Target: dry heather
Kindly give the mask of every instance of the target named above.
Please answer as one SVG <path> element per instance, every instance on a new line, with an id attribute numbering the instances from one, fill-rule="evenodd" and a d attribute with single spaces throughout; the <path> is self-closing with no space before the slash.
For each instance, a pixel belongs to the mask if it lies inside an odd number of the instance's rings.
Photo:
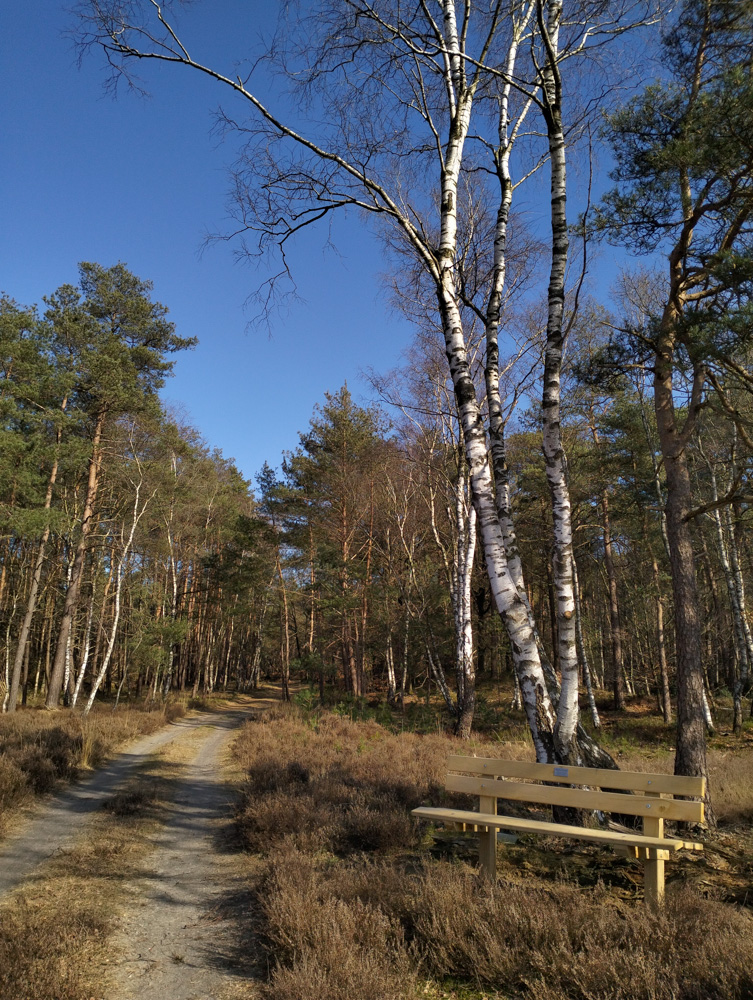
<path id="1" fill-rule="evenodd" d="M 678 869 L 663 915 L 653 917 L 642 904 L 630 864 L 563 852 L 525 844 L 508 851 L 494 888 L 463 860 L 431 860 L 408 813 L 415 803 L 450 801 L 441 786 L 446 758 L 454 744 L 442 736 L 392 735 L 374 722 L 355 723 L 333 715 L 307 716 L 293 709 L 281 709 L 247 726 L 237 750 L 248 777 L 239 813 L 239 826 L 247 847 L 266 856 L 265 874 L 257 886 L 261 937 L 269 951 L 269 1000 L 405 1000 L 418 996 L 555 1000 L 749 1000 L 753 995 L 753 917 L 748 909 L 703 896 Z M 731 794 L 719 780 L 719 812 L 730 817 L 746 807 L 735 787 L 745 764 L 727 771 Z M 499 756 L 529 756 L 525 743 L 475 745 L 475 752 Z M 614 868 L 624 883 L 619 892 L 598 882 L 599 871 Z M 539 859 L 551 855 L 557 860 L 547 868 Z"/>
<path id="2" fill-rule="evenodd" d="M 305 719 L 296 709 L 282 709 L 266 714 L 262 721 L 248 724 L 238 744 L 239 762 L 248 775 L 238 822 L 247 848 L 256 852 L 268 850 L 283 838 L 305 850 L 325 849 L 340 854 L 356 851 L 383 851 L 417 846 L 419 833 L 409 811 L 423 801 L 449 804 L 464 801 L 443 791 L 443 778 L 450 741 L 441 735 L 392 734 L 374 721 L 356 723 L 331 713 Z M 523 757 L 531 751 L 523 743 L 494 746 L 494 752 Z"/>
<path id="3" fill-rule="evenodd" d="M 416 979 L 461 981 L 503 991 L 506 996 L 536 996 L 538 1000 L 598 1000 L 742 1000 L 753 995 L 753 919 L 748 911 L 707 900 L 683 888 L 671 891 L 664 915 L 655 918 L 643 907 L 620 907 L 602 886 L 587 895 L 580 888 L 560 882 L 547 889 L 512 886 L 501 881 L 493 888 L 469 867 L 443 862 L 425 863 L 413 870 L 404 864 L 351 860 L 337 865 L 294 851 L 275 856 L 261 894 L 270 948 L 278 963 L 270 995 L 288 1000 L 354 996 L 407 998 L 415 995 Z M 327 989 L 310 993 L 305 983 L 314 967 Z M 364 956 L 363 968 L 358 970 L 358 956 Z"/>
<path id="4" fill-rule="evenodd" d="M 160 803 L 168 795 L 177 773 L 172 766 L 156 759 L 146 762 L 136 777 L 109 802 L 84 839 L 71 850 L 58 855 L 33 880 L 2 901 L 0 908 L 0 1000 L 86 1000 L 105 995 L 102 991 L 112 957 L 110 938 L 118 909 L 122 904 L 127 880 L 135 876 L 152 847 L 153 836 L 162 818 Z"/>
<path id="5" fill-rule="evenodd" d="M 753 824 L 753 755 L 749 741 L 743 745 L 737 738 L 733 738 L 728 749 L 714 748 L 708 752 L 709 778 L 716 817 L 720 824 Z M 674 766 L 674 753 L 667 749 L 648 758 L 634 751 L 628 754 L 620 754 L 618 760 L 620 767 L 625 770 L 650 771 L 672 774 Z"/>
<path id="6" fill-rule="evenodd" d="M 108 707 L 96 709 L 86 718 L 69 712 L 51 713 L 40 710 L 22 710 L 12 714 L 0 716 L 0 831 L 15 810 L 31 797 L 48 793 L 61 781 L 71 781 L 81 770 L 100 766 L 119 745 L 137 736 L 152 733 L 167 721 L 185 713 L 180 705 L 171 705 L 166 709 L 143 711 L 128 709 L 114 712 Z"/>

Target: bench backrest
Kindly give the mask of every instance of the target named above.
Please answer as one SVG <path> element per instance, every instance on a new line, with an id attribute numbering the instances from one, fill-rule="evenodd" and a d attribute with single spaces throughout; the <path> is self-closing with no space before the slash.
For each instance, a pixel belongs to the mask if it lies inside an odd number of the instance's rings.
<path id="1" fill-rule="evenodd" d="M 704 813 L 703 801 L 676 799 L 671 796 L 685 796 L 703 799 L 705 788 L 705 778 L 633 772 L 453 755 L 448 759 L 447 790 L 513 801 L 569 807 L 579 809 L 697 823 L 703 822 Z M 531 784 L 532 780 L 547 784 Z"/>

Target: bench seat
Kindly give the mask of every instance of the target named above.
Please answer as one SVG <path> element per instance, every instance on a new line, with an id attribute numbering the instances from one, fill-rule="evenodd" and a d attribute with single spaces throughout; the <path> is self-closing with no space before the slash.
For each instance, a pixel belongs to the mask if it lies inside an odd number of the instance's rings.
<path id="1" fill-rule="evenodd" d="M 636 833 L 587 828 L 521 818 L 479 813 L 473 811 L 434 807 L 418 807 L 411 812 L 414 816 L 436 822 L 450 823 L 470 827 L 475 831 L 484 831 L 490 829 L 511 830 L 523 833 L 535 833 L 622 847 L 630 847 L 665 850 L 668 855 L 681 849 L 702 850 L 703 844 L 672 838 L 649 837 Z"/>

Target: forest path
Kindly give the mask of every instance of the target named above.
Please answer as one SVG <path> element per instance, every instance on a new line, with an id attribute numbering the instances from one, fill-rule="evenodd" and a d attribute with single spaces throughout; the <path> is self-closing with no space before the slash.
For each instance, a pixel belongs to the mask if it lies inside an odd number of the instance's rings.
<path id="1" fill-rule="evenodd" d="M 126 886 L 129 901 L 114 942 L 109 1000 L 221 1000 L 232 997 L 253 997 L 253 943 L 243 940 L 239 917 L 251 904 L 239 857 L 234 845 L 233 806 L 235 791 L 229 750 L 237 723 L 248 717 L 248 710 L 204 719 L 202 728 L 186 743 L 180 778 L 166 810 L 166 817 L 144 871 Z"/>
<path id="2" fill-rule="evenodd" d="M 272 703 L 273 698 L 249 699 L 247 704 L 233 705 L 227 709 L 186 716 L 145 737 L 140 738 L 89 777 L 65 789 L 51 799 L 33 806 L 30 813 L 0 845 L 0 897 L 20 885 L 41 864 L 54 855 L 70 847 L 82 830 L 82 824 L 113 795 L 147 758 L 171 742 L 184 739 L 200 728 L 211 726 L 229 734 L 260 709 Z"/>
<path id="3" fill-rule="evenodd" d="M 115 935 L 109 964 L 107 1000 L 216 1000 L 253 996 L 251 943 L 240 941 L 238 917 L 250 904 L 234 839 L 233 811 L 237 777 L 229 752 L 239 726 L 279 700 L 279 691 L 268 690 L 258 697 L 247 696 L 218 710 L 187 716 L 138 741 L 85 781 L 80 782 L 34 810 L 31 816 L 0 847 L 0 896 L 20 886 L 49 859 L 71 848 L 79 837 L 85 837 L 91 818 L 155 754 L 167 755 L 179 765 L 163 810 L 163 819 L 141 873 L 126 885 L 126 906 Z"/>

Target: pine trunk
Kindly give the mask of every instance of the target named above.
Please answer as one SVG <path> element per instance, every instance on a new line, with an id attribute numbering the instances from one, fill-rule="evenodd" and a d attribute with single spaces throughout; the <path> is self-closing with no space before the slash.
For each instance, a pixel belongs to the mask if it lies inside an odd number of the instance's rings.
<path id="1" fill-rule="evenodd" d="M 687 435 L 678 432 L 673 391 L 674 333 L 677 320 L 674 303 L 669 303 L 665 309 L 658 340 L 655 362 L 654 393 L 656 416 L 667 485 L 666 515 L 675 616 L 677 671 L 677 725 L 675 774 L 708 777 L 706 750 L 706 734 L 704 678 L 701 657 L 701 629 L 694 554 L 688 516 L 692 506 L 691 482 L 687 457 Z M 714 823 L 708 790 L 706 799 L 708 823 Z"/>

